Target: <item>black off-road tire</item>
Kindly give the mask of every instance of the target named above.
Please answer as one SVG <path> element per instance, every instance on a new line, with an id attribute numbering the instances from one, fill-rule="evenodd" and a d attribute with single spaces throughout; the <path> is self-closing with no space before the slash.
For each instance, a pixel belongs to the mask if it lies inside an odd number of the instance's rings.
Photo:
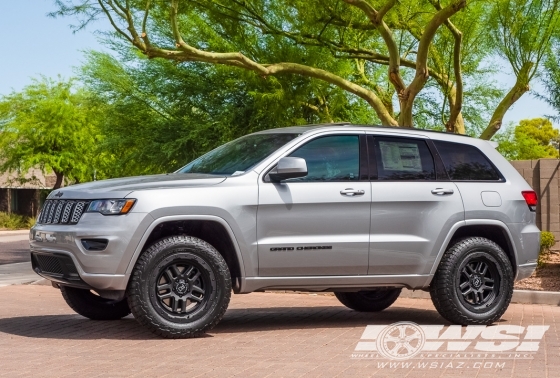
<path id="1" fill-rule="evenodd" d="M 401 292 L 401 288 L 381 288 L 372 290 L 353 292 L 336 292 L 334 293 L 337 299 L 345 306 L 356 311 L 363 312 L 379 312 L 391 306 L 398 298 Z"/>
<path id="2" fill-rule="evenodd" d="M 93 293 L 89 290 L 76 288 L 65 286 L 60 286 L 61 293 L 66 302 L 76 313 L 93 320 L 117 320 L 127 316 L 131 313 L 126 298 L 119 301 L 103 298 Z"/>
<path id="3" fill-rule="evenodd" d="M 500 319 L 507 309 L 513 293 L 514 275 L 512 265 L 506 254 L 497 244 L 490 240 L 482 237 L 469 237 L 458 241 L 451 246 L 443 256 L 430 287 L 430 294 L 434 305 L 442 317 L 456 324 L 465 325 L 489 325 Z M 485 274 L 480 273 L 485 270 Z"/>
<path id="4" fill-rule="evenodd" d="M 164 338 L 189 338 L 199 336 L 211 329 L 221 320 L 227 309 L 230 300 L 232 287 L 230 273 L 225 261 L 219 252 L 209 244 L 198 238 L 186 236 L 171 236 L 158 241 L 149 247 L 139 258 L 133 270 L 127 291 L 128 303 L 135 318 L 154 333 Z"/>

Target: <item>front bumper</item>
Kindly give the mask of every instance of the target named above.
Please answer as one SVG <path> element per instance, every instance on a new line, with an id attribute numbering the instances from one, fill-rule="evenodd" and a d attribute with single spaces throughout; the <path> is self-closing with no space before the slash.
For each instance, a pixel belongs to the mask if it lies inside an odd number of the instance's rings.
<path id="1" fill-rule="evenodd" d="M 43 277 L 56 282 L 77 287 L 88 287 L 101 290 L 125 290 L 128 280 L 125 273 L 133 254 L 146 230 L 153 220 L 151 216 L 145 213 L 131 213 L 119 216 L 104 216 L 98 213 L 85 213 L 77 225 L 43 224 L 37 224 L 30 230 L 30 248 L 35 263 L 34 270 Z M 108 239 L 107 247 L 101 251 L 86 250 L 82 243 L 82 239 Z M 49 262 L 49 255 L 52 265 L 40 264 Z"/>

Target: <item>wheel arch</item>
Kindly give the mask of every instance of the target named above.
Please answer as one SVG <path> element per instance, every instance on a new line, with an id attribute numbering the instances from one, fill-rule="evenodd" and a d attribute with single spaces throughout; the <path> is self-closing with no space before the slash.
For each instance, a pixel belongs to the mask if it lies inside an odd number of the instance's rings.
<path id="1" fill-rule="evenodd" d="M 476 236 L 486 238 L 498 244 L 504 251 L 510 260 L 515 277 L 517 274 L 518 259 L 516 247 L 511 233 L 505 223 L 497 220 L 489 220 L 483 219 L 481 220 L 468 220 L 458 223 L 451 230 L 448 236 L 442 246 L 434 263 L 430 272 L 431 278 L 435 274 L 443 256 L 450 246 L 454 244 L 457 240 L 467 237 L 472 237 Z M 431 279 L 425 285 L 429 286 Z"/>
<path id="2" fill-rule="evenodd" d="M 245 275 L 245 271 L 241 252 L 236 237 L 228 223 L 222 218 L 216 216 L 204 215 L 190 215 L 188 216 L 167 216 L 156 219 L 146 230 L 127 267 L 126 272 L 127 282 L 140 255 L 151 245 L 157 240 L 174 235 L 186 235 L 199 238 L 212 245 L 222 256 L 226 262 L 230 271 L 233 289 L 235 293 L 240 292 L 242 279 Z"/>

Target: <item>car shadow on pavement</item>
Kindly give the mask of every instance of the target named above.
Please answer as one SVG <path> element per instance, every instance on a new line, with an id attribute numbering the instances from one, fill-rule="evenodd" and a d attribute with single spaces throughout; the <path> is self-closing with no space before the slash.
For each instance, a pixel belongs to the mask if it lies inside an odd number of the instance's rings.
<path id="1" fill-rule="evenodd" d="M 314 307 L 274 307 L 241 309 L 237 308 L 229 309 L 222 320 L 206 337 L 218 336 L 222 333 L 240 333 L 279 330 L 363 327 L 374 324 L 389 324 L 401 321 L 409 321 L 421 324 L 450 324 L 434 310 L 402 307 L 394 306 L 382 312 L 372 313 L 362 313 L 353 311 L 341 306 L 328 306 Z M 25 316 L 0 319 L 0 333 L 35 338 L 70 339 L 117 339 L 136 340 L 159 339 L 130 316 L 118 321 L 92 321 L 78 315 L 66 315 Z"/>

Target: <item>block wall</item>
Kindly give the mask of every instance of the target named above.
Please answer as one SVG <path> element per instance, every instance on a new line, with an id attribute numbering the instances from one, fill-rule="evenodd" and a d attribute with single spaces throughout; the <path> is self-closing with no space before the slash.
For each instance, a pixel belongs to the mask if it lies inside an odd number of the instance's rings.
<path id="1" fill-rule="evenodd" d="M 560 160 L 556 159 L 540 159 L 536 160 L 512 161 L 511 163 L 532 187 L 537 192 L 539 199 L 539 205 L 537 209 L 537 225 L 544 231 L 549 231 L 555 234 L 556 240 L 560 240 L 560 203 L 559 199 L 560 177 Z"/>

